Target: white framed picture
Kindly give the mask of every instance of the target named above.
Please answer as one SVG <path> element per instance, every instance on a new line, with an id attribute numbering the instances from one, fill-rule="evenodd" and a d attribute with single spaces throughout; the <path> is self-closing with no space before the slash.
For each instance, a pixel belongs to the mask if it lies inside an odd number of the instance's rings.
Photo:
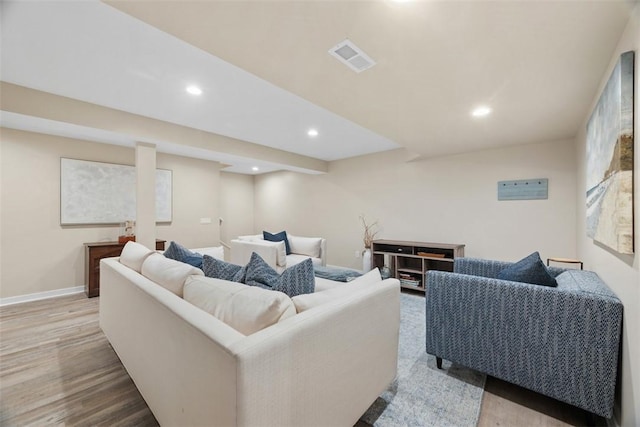
<path id="1" fill-rule="evenodd" d="M 136 220 L 136 172 L 134 166 L 98 162 L 65 158 L 61 158 L 60 217 L 60 225 L 113 224 L 120 224 L 127 220 Z M 156 222 L 172 222 L 172 170 L 156 169 Z"/>
<path id="2" fill-rule="evenodd" d="M 634 254 L 633 210 L 634 138 L 633 130 L 634 118 L 634 70 L 635 52 L 629 51 L 621 55 L 594 109 L 587 126 L 586 210 L 587 218 L 586 228 L 587 236 L 621 254 Z"/>

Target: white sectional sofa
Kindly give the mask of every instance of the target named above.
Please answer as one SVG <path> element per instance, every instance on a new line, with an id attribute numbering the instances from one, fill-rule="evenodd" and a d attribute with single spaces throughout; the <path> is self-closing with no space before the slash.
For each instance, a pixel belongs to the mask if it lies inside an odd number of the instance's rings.
<path id="1" fill-rule="evenodd" d="M 120 258 L 102 259 L 101 267 L 100 326 L 161 426 L 352 426 L 396 376 L 400 314 L 399 283 L 394 279 L 380 280 L 369 275 L 358 281 L 342 284 L 320 281 L 315 293 L 288 298 L 277 292 L 206 277 L 199 269 L 164 257 L 138 245 L 127 244 Z M 193 301 L 199 301 L 202 309 L 182 298 L 182 294 Z M 203 303 L 201 297 L 206 294 L 211 297 Z"/>
<path id="2" fill-rule="evenodd" d="M 287 256 L 284 242 L 273 242 L 265 240 L 262 235 L 252 235 L 240 236 L 230 242 L 230 261 L 235 264 L 242 265 L 246 264 L 254 251 L 259 255 L 273 268 L 279 272 L 308 258 L 311 258 L 314 265 L 326 266 L 326 239 L 317 237 L 304 237 L 287 234 L 288 241 L 290 245 L 291 253 Z"/>

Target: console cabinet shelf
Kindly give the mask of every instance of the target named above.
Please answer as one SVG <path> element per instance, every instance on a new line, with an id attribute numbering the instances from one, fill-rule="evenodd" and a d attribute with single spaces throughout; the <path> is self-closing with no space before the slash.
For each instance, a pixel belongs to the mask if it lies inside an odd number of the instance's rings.
<path id="1" fill-rule="evenodd" d="M 448 271 L 453 272 L 454 258 L 464 257 L 464 244 L 453 244 L 384 240 L 375 240 L 372 244 L 372 265 L 381 269 L 385 266 L 390 268 L 392 276 L 400 280 L 401 287 L 424 292 L 425 288 L 426 273 L 430 270 Z"/>

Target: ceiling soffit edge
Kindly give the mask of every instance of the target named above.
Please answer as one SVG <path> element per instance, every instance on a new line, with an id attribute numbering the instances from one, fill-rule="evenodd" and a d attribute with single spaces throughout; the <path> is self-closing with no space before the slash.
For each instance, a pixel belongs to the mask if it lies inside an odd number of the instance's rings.
<path id="1" fill-rule="evenodd" d="M 318 173 L 327 172 L 329 162 L 219 135 L 126 112 L 9 83 L 2 81 L 0 85 L 0 109 L 5 111 L 114 132 L 129 135 L 137 140 L 153 142 L 158 140 L 198 149 L 224 153 L 249 159 L 255 159 L 289 166 L 298 170 L 309 170 Z"/>

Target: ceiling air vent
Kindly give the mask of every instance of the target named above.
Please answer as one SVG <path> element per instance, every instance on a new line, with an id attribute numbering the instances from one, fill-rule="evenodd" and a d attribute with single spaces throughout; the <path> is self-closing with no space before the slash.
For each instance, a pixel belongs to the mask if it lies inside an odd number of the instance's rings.
<path id="1" fill-rule="evenodd" d="M 370 68 L 376 64 L 372 59 L 352 42 L 347 39 L 328 50 L 330 51 L 328 52 L 353 70 L 358 73 Z"/>

